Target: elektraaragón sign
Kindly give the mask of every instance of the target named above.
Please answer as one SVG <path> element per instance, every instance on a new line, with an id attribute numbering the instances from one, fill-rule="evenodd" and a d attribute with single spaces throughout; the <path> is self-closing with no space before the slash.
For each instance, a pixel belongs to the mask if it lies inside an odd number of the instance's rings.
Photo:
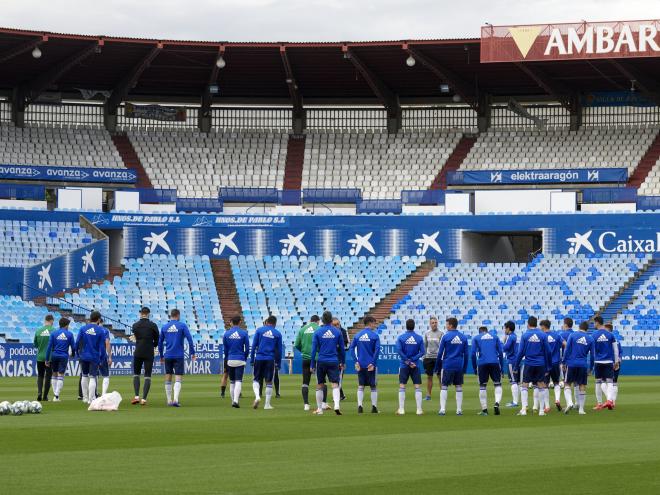
<path id="1" fill-rule="evenodd" d="M 24 165 L 12 165 L 0 164 L 0 179 L 19 180 L 51 181 L 56 182 L 62 181 L 71 182 L 96 183 L 111 183 L 134 184 L 137 180 L 137 175 L 133 170 L 125 169 L 93 168 L 61 167 Z"/>
<path id="2" fill-rule="evenodd" d="M 577 183 L 622 183 L 627 181 L 627 168 L 580 169 L 570 169 L 532 170 L 501 170 L 473 171 L 469 170 L 449 172 L 447 176 L 448 185 L 476 185 L 499 184 L 558 184 Z"/>

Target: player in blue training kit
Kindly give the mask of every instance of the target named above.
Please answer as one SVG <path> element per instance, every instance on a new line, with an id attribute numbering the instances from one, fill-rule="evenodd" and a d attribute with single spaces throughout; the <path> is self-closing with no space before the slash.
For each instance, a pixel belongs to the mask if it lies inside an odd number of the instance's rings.
<path id="1" fill-rule="evenodd" d="M 232 408 L 239 408 L 239 400 L 242 388 L 242 382 L 245 366 L 247 362 L 249 354 L 250 346 L 248 334 L 244 329 L 240 328 L 241 316 L 234 316 L 231 320 L 232 327 L 224 333 L 223 340 L 224 360 L 227 364 L 229 380 L 230 380 L 230 396 L 232 400 Z"/>
<path id="2" fill-rule="evenodd" d="M 516 327 L 514 321 L 508 321 L 504 324 L 505 338 L 503 346 L 503 350 L 506 360 L 507 372 L 511 387 L 512 399 L 506 406 L 514 408 L 518 407 L 519 403 L 520 390 L 519 383 L 519 371 L 513 369 L 518 349 L 517 336 L 515 332 Z"/>
<path id="3" fill-rule="evenodd" d="M 101 315 L 98 311 L 94 311 L 90 314 L 89 323 L 80 328 L 75 344 L 80 361 L 81 370 L 82 374 L 81 385 L 84 403 L 89 403 L 96 398 L 96 377 L 98 376 L 99 366 L 105 350 L 105 343 L 106 329 L 100 326 L 101 319 Z"/>
<path id="4" fill-rule="evenodd" d="M 99 374 L 102 378 L 102 389 L 101 396 L 107 393 L 109 386 L 110 366 L 112 362 L 111 354 L 110 333 L 108 329 L 102 326 L 105 332 L 105 342 L 101 358 L 99 365 Z M 99 323 L 100 325 L 104 324 L 102 318 Z"/>
<path id="5" fill-rule="evenodd" d="M 549 372 L 551 367 L 551 359 L 547 336 L 537 328 L 538 322 L 536 317 L 532 316 L 528 318 L 527 331 L 522 335 L 519 347 L 519 351 L 516 358 L 514 369 L 520 369 L 520 364 L 523 358 L 525 359 L 525 366 L 523 374 L 521 396 L 522 407 L 518 415 L 524 416 L 527 415 L 528 400 L 528 385 L 532 383 L 536 384 L 538 390 L 539 402 L 539 416 L 545 416 L 546 405 L 549 406 L 549 395 L 545 384 L 546 376 Z"/>
<path id="6" fill-rule="evenodd" d="M 464 376 L 467 370 L 468 360 L 468 341 L 464 334 L 457 330 L 458 321 L 455 317 L 451 317 L 446 320 L 446 329 L 447 331 L 441 340 L 436 365 L 436 372 L 442 370 L 441 379 L 440 408 L 438 415 L 444 416 L 446 412 L 446 405 L 449 385 L 454 385 L 456 390 L 457 415 L 462 415 L 462 409 L 463 393 L 462 388 L 464 381 Z"/>
<path id="7" fill-rule="evenodd" d="M 340 406 L 340 371 L 344 368 L 345 358 L 345 351 L 343 335 L 339 329 L 332 325 L 333 317 L 330 311 L 325 311 L 322 315 L 321 320 L 322 324 L 315 332 L 312 340 L 310 368 L 311 372 L 316 371 L 317 381 L 316 397 L 317 407 L 313 414 L 323 415 L 323 387 L 327 379 L 331 383 L 334 409 L 336 415 L 341 415 Z"/>
<path id="8" fill-rule="evenodd" d="M 619 338 L 615 337 L 616 341 L 618 350 L 618 367 L 614 371 L 613 382 L 612 405 L 613 409 L 616 405 L 616 401 L 618 396 L 618 380 L 622 359 L 623 354 L 621 344 Z M 613 324 L 605 324 L 604 326 L 609 332 L 613 333 Z M 604 393 L 607 393 L 606 384 Z"/>
<path id="9" fill-rule="evenodd" d="M 479 334 L 474 337 L 472 341 L 472 361 L 474 372 L 478 377 L 479 383 L 479 397 L 482 410 L 479 415 L 488 415 L 487 398 L 487 385 L 490 378 L 493 382 L 495 395 L 494 414 L 500 416 L 500 404 L 502 397 L 502 389 L 501 380 L 503 364 L 503 350 L 501 342 L 498 337 L 489 332 L 487 328 L 483 326 L 479 328 Z"/>
<path id="10" fill-rule="evenodd" d="M 560 333 L 563 341 L 562 344 L 562 361 L 563 359 L 563 354 L 565 351 L 567 341 L 571 334 L 576 333 L 573 329 L 574 323 L 573 319 L 569 317 L 565 317 L 563 321 L 562 330 Z M 572 387 L 572 400 L 573 404 L 577 404 L 578 400 L 579 387 L 575 386 L 576 387 Z M 562 381 L 561 386 L 565 388 L 566 384 L 565 383 L 566 379 L 565 374 L 565 369 L 562 365 Z M 566 395 L 565 391 L 564 393 L 565 397 Z"/>
<path id="11" fill-rule="evenodd" d="M 375 332 L 376 324 L 376 319 L 368 315 L 363 321 L 367 327 L 354 336 L 349 347 L 349 354 L 355 357 L 355 368 L 358 374 L 358 390 L 357 394 L 358 410 L 359 415 L 363 413 L 364 388 L 369 385 L 371 392 L 372 413 L 378 414 L 377 401 L 377 365 L 380 352 L 380 340 L 379 335 Z"/>
<path id="12" fill-rule="evenodd" d="M 420 359 L 425 355 L 425 349 L 422 336 L 414 332 L 415 326 L 415 321 L 409 318 L 406 322 L 406 332 L 402 334 L 397 338 L 396 345 L 398 354 L 400 358 L 399 379 L 399 406 L 396 415 L 405 415 L 405 402 L 406 384 L 410 378 L 413 382 L 415 390 L 416 414 L 423 415 L 422 402 Z"/>
<path id="13" fill-rule="evenodd" d="M 550 373 L 546 377 L 546 386 L 549 396 L 549 385 L 551 380 L 553 384 L 555 401 L 555 405 L 558 411 L 562 410 L 560 402 L 561 389 L 560 382 L 562 381 L 561 374 L 561 355 L 564 342 L 559 332 L 551 331 L 551 323 L 548 319 L 540 321 L 539 325 L 541 329 L 546 335 L 550 349 L 551 361 Z M 549 413 L 549 401 L 548 403 L 545 412 Z"/>
<path id="14" fill-rule="evenodd" d="M 587 378 L 593 369 L 595 350 L 593 338 L 587 332 L 590 325 L 586 322 L 582 322 L 579 327 L 580 332 L 571 332 L 566 341 L 566 346 L 562 358 L 562 364 L 564 368 L 565 376 L 565 384 L 564 393 L 567 405 L 564 409 L 564 414 L 568 414 L 574 407 L 572 396 L 572 387 L 579 387 L 578 397 L 579 413 L 581 415 L 587 414 L 584 409 L 586 397 L 586 392 Z M 587 359 L 589 356 L 589 368 L 587 368 Z"/>
<path id="15" fill-rule="evenodd" d="M 54 395 L 54 401 L 60 401 L 59 397 L 62 389 L 69 356 L 69 348 L 71 351 L 71 356 L 75 357 L 75 341 L 73 335 L 68 328 L 71 320 L 62 317 L 59 321 L 59 329 L 50 334 L 48 345 L 46 352 L 46 360 L 45 364 L 52 369 L 52 387 Z"/>
<path id="16" fill-rule="evenodd" d="M 596 391 L 597 405 L 592 409 L 599 410 L 606 408 L 612 410 L 613 408 L 613 385 L 614 373 L 619 367 L 619 347 L 614 335 L 605 328 L 603 324 L 603 320 L 601 316 L 597 316 L 593 319 L 596 326 L 596 331 L 592 333 L 595 347 L 595 364 L 594 373 L 596 381 Z M 604 404 L 602 398 L 603 391 L 601 386 L 604 382 L 606 385 L 606 401 Z"/>
<path id="17" fill-rule="evenodd" d="M 180 407 L 179 398 L 182 385 L 182 378 L 185 372 L 185 341 L 188 342 L 189 353 L 192 360 L 196 359 L 194 343 L 189 330 L 186 324 L 180 321 L 180 311 L 177 309 L 173 309 L 170 313 L 170 320 L 161 329 L 158 344 L 159 355 L 165 368 L 165 388 L 168 406 L 176 407 Z M 172 375 L 176 376 L 174 386 L 172 386 Z"/>
<path id="18" fill-rule="evenodd" d="M 255 395 L 255 399 L 253 403 L 253 408 L 257 409 L 261 400 L 260 387 L 260 380 L 266 381 L 266 389 L 264 409 L 269 410 L 273 409 L 271 403 L 273 388 L 273 380 L 276 368 L 280 369 L 283 352 L 282 334 L 274 327 L 277 323 L 277 318 L 271 315 L 265 321 L 265 325 L 259 328 L 256 332 L 253 338 L 250 360 L 253 366 L 253 390 Z"/>

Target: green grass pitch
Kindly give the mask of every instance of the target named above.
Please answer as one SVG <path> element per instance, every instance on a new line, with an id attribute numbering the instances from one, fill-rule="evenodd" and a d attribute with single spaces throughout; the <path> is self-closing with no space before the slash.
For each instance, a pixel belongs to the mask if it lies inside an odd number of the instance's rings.
<path id="1" fill-rule="evenodd" d="M 657 377 L 622 377 L 616 411 L 593 412 L 593 385 L 589 386 L 588 416 L 564 415 L 554 411 L 547 417 L 516 417 L 514 411 L 503 409 L 503 416 L 477 417 L 479 406 L 475 379 L 471 375 L 465 387 L 464 417 L 455 417 L 451 390 L 447 417 L 437 417 L 438 391 L 435 387 L 432 402 L 424 402 L 425 416 L 415 417 L 412 388 L 407 393 L 407 415 L 395 417 L 397 391 L 396 376 L 380 376 L 380 415 L 356 415 L 355 376 L 346 377 L 345 388 L 349 398 L 342 403 L 343 417 L 327 414 L 320 418 L 302 411 L 299 376 L 283 376 L 282 399 L 273 399 L 275 411 L 253 410 L 251 384 L 245 383 L 241 410 L 231 409 L 229 399 L 218 398 L 218 376 L 186 376 L 179 410 L 164 406 L 163 377 L 155 377 L 148 407 L 131 406 L 132 388 L 130 377 L 112 377 L 110 390 L 118 390 L 124 399 L 118 412 L 88 412 L 76 398 L 77 379 L 66 378 L 62 403 L 45 403 L 42 415 L 0 416 L 0 494 L 44 493 L 49 495 L 86 493 L 143 494 L 297 493 L 330 494 L 374 493 L 545 494 L 629 493 L 633 495 L 660 493 L 660 397 Z M 35 379 L 4 378 L 0 380 L 0 400 L 35 400 Z M 505 402 L 511 395 L 505 386 Z"/>

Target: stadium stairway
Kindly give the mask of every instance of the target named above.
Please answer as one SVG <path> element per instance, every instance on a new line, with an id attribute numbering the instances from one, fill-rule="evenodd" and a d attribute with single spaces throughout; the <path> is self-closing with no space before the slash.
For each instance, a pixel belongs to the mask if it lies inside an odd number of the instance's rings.
<path id="1" fill-rule="evenodd" d="M 628 180 L 628 186 L 639 188 L 641 184 L 645 181 L 648 175 L 660 157 L 660 133 L 658 133 L 649 148 L 641 159 L 635 170 Z"/>
<path id="2" fill-rule="evenodd" d="M 436 265 L 435 260 L 426 260 L 414 271 L 374 306 L 368 310 L 358 322 L 348 329 L 349 336 L 352 336 L 359 331 L 364 328 L 363 319 L 367 316 L 375 317 L 377 325 L 381 325 L 390 314 L 392 310 L 393 305 L 402 299 L 434 269 Z"/>
<path id="3" fill-rule="evenodd" d="M 283 190 L 300 190 L 302 185 L 302 178 L 304 162 L 305 145 L 306 139 L 305 135 L 292 135 L 289 135 L 287 146 L 287 152 L 284 175 L 283 186 Z"/>
<path id="4" fill-rule="evenodd" d="M 231 328 L 231 318 L 237 315 L 242 317 L 243 313 L 230 262 L 227 258 L 226 259 L 211 260 L 211 267 L 213 274 L 219 301 L 226 329 Z M 240 326 L 245 327 L 245 322 Z"/>
<path id="5" fill-rule="evenodd" d="M 646 265 L 633 276 L 629 282 L 625 284 L 621 290 L 617 291 L 599 313 L 607 323 L 614 321 L 616 317 L 634 301 L 634 296 L 638 289 L 652 276 L 660 270 L 660 263 L 654 258 L 649 261 Z"/>
<path id="6" fill-rule="evenodd" d="M 447 187 L 447 182 L 446 177 L 448 172 L 457 170 L 459 168 L 477 140 L 477 136 L 469 136 L 463 135 L 451 154 L 435 178 L 429 189 L 431 190 L 446 189 Z"/>
<path id="7" fill-rule="evenodd" d="M 112 140 L 122 159 L 126 168 L 134 170 L 137 175 L 137 180 L 136 187 L 141 188 L 146 188 L 151 189 L 153 186 L 130 140 L 126 134 L 122 133 L 112 135 Z"/>

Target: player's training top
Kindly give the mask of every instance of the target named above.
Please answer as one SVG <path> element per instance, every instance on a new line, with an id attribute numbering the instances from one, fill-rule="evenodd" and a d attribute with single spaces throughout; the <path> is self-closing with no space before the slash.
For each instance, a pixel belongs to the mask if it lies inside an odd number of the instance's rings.
<path id="1" fill-rule="evenodd" d="M 440 344 L 438 357 L 436 362 L 435 371 L 437 372 L 441 370 L 448 371 L 462 371 L 464 374 L 467 370 L 468 360 L 468 341 L 466 336 L 457 330 L 450 330 L 442 338 Z"/>
<path id="2" fill-rule="evenodd" d="M 546 334 L 541 331 L 538 328 L 528 329 L 522 336 L 519 346 L 519 351 L 515 359 L 514 369 L 520 369 L 520 364 L 523 358 L 525 359 L 525 366 L 543 366 L 547 372 L 551 367 L 550 349 Z"/>
<path id="3" fill-rule="evenodd" d="M 570 368 L 578 367 L 583 368 L 587 368 L 587 356 L 589 356 L 589 370 L 593 369 L 594 365 L 594 356 L 595 354 L 594 341 L 591 335 L 581 332 L 572 332 L 566 342 L 566 346 L 562 361 L 562 364 L 566 365 Z"/>
<path id="4" fill-rule="evenodd" d="M 546 334 L 547 338 L 550 349 L 551 359 L 551 364 L 554 365 L 559 364 L 561 360 L 561 353 L 563 345 L 563 340 L 559 332 L 555 331 L 551 331 Z"/>
<path id="5" fill-rule="evenodd" d="M 517 336 L 514 332 L 510 334 L 505 336 L 505 341 L 503 345 L 503 351 L 508 362 L 513 363 L 516 357 L 518 349 Z"/>
<path id="6" fill-rule="evenodd" d="M 311 367 L 315 368 L 316 362 L 334 364 L 344 364 L 345 360 L 345 350 L 343 337 L 340 330 L 331 325 L 321 325 L 315 332 L 313 336 L 311 353 Z"/>
<path id="7" fill-rule="evenodd" d="M 136 344 L 134 353 L 134 357 L 139 359 L 152 360 L 154 359 L 154 349 L 158 346 L 159 338 L 159 333 L 157 325 L 148 318 L 141 318 L 133 324 L 132 329 Z"/>
<path id="8" fill-rule="evenodd" d="M 189 330 L 186 324 L 177 320 L 172 320 L 162 326 L 159 338 L 158 346 L 159 352 L 161 357 L 167 359 L 184 359 L 184 342 L 188 341 L 189 353 L 191 357 L 195 355 L 195 347 Z"/>
<path id="9" fill-rule="evenodd" d="M 598 329 L 591 334 L 595 344 L 595 363 L 614 363 L 618 361 L 618 347 L 614 335 L 606 329 Z"/>
<path id="10" fill-rule="evenodd" d="M 497 364 L 502 368 L 503 366 L 503 353 L 501 341 L 490 333 L 486 332 L 477 334 L 472 340 L 472 364 L 475 371 L 477 370 L 478 366 Z"/>
<path id="11" fill-rule="evenodd" d="M 295 349 L 301 352 L 302 358 L 304 360 L 311 360 L 311 352 L 313 336 L 316 330 L 320 326 L 315 322 L 310 322 L 302 327 L 298 332 L 294 345 Z"/>
<path id="12" fill-rule="evenodd" d="M 34 339 L 34 345 L 38 350 L 37 357 L 37 361 L 46 361 L 46 351 L 48 346 L 50 335 L 54 330 L 54 327 L 51 325 L 45 325 L 40 328 L 35 332 Z"/>
<path id="13" fill-rule="evenodd" d="M 365 328 L 354 336 L 349 347 L 349 354 L 353 356 L 361 368 L 366 368 L 370 365 L 377 366 L 377 364 L 380 352 L 380 339 L 378 334 L 369 328 Z"/>
<path id="14" fill-rule="evenodd" d="M 407 331 L 397 337 L 396 346 L 400 359 L 400 367 L 408 367 L 412 364 L 419 366 L 419 360 L 424 356 L 425 352 L 423 337 L 413 331 Z"/>
<path id="15" fill-rule="evenodd" d="M 424 333 L 424 337 L 423 344 L 424 342 L 425 352 L 424 359 L 437 359 L 440 341 L 444 333 L 439 329 L 436 330 L 428 330 Z"/>
<path id="16" fill-rule="evenodd" d="M 68 329 L 60 328 L 50 334 L 49 340 L 46 352 L 46 361 L 50 361 L 54 358 L 69 358 L 69 347 L 73 355 L 75 355 L 75 342 L 73 334 Z"/>
<path id="17" fill-rule="evenodd" d="M 105 341 L 106 329 L 96 324 L 88 323 L 79 330 L 75 344 L 78 355 L 81 361 L 85 361 L 92 362 L 98 365 L 101 361 L 102 356 L 105 352 Z"/>
<path id="18" fill-rule="evenodd" d="M 250 347 L 248 333 L 243 329 L 237 326 L 235 326 L 226 331 L 223 337 L 224 359 L 228 360 L 247 361 L 249 354 Z"/>
<path id="19" fill-rule="evenodd" d="M 105 327 L 100 327 L 103 329 L 105 333 L 104 340 L 104 344 L 101 356 L 101 363 L 108 360 L 107 347 L 106 349 L 105 341 L 109 341 L 110 339 L 110 334 L 109 330 Z"/>
<path id="20" fill-rule="evenodd" d="M 258 329 L 253 338 L 250 361 L 254 362 L 256 360 L 274 360 L 277 367 L 281 367 L 281 361 L 283 353 L 282 334 L 273 326 L 266 325 Z"/>

